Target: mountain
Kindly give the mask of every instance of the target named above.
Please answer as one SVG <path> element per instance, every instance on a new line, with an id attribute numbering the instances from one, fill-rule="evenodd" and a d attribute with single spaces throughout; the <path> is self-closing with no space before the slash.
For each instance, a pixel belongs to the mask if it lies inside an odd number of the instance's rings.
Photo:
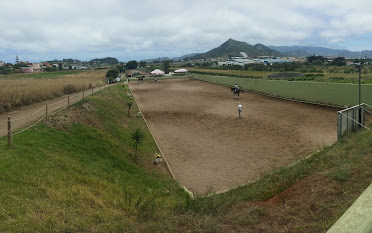
<path id="1" fill-rule="evenodd" d="M 195 56 L 194 59 L 198 59 L 219 58 L 217 57 L 225 58 L 241 56 L 239 52 L 245 52 L 248 56 L 253 57 L 266 55 L 269 56 L 278 56 L 282 55 L 279 52 L 269 48 L 261 44 L 257 44 L 253 46 L 244 42 L 237 41 L 232 39 L 230 39 L 218 47 L 211 50 L 205 53 L 200 54 Z"/>
<path id="2" fill-rule="evenodd" d="M 282 53 L 290 56 L 294 56 L 298 57 L 303 56 L 318 55 L 328 57 L 336 57 L 357 58 L 372 57 L 372 50 L 354 51 L 344 50 L 346 49 L 340 50 L 336 50 L 322 47 L 304 46 L 267 46 L 270 48 L 278 51 Z"/>
<path id="3" fill-rule="evenodd" d="M 172 59 L 173 61 L 177 61 L 184 60 L 186 58 L 191 58 L 195 56 L 201 54 L 199 53 L 190 53 L 192 54 L 188 54 L 180 57 L 173 57 Z"/>
<path id="4" fill-rule="evenodd" d="M 281 53 L 266 46 L 262 44 L 258 44 L 260 43 L 257 44 L 252 47 L 257 50 L 261 56 L 282 56 L 282 54 Z"/>

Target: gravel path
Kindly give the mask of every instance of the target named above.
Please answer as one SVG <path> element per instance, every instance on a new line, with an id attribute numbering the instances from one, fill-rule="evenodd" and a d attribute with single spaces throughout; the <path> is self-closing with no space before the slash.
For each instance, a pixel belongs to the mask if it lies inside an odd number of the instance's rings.
<path id="1" fill-rule="evenodd" d="M 67 106 L 68 102 L 68 94 L 54 99 L 42 102 L 31 105 L 8 113 L 0 114 L 0 137 L 7 135 L 8 116 L 12 117 L 11 118 L 12 124 L 12 132 L 17 132 L 19 129 L 27 127 L 31 125 L 39 120 L 46 115 L 46 111 L 45 107 L 48 102 L 48 113 L 52 113 L 58 110 Z M 81 93 L 70 94 L 70 104 L 76 103 L 83 98 L 83 92 L 79 92 Z M 84 90 L 84 96 L 88 96 L 92 94 L 92 89 Z M 93 89 L 93 93 L 104 88 L 109 85 L 106 85 L 101 87 L 97 87 Z"/>

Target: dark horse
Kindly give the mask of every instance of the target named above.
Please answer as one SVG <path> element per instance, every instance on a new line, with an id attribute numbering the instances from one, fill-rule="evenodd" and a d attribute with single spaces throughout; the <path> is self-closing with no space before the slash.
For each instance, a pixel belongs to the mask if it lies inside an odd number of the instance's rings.
<path id="1" fill-rule="evenodd" d="M 236 96 L 239 100 L 240 92 L 244 93 L 242 92 L 244 91 L 239 88 L 236 88 L 232 87 L 231 90 L 231 92 L 234 92 L 234 98 Z"/>
<path id="2" fill-rule="evenodd" d="M 138 82 L 141 82 L 142 83 L 144 79 L 144 76 L 142 75 L 138 77 Z"/>

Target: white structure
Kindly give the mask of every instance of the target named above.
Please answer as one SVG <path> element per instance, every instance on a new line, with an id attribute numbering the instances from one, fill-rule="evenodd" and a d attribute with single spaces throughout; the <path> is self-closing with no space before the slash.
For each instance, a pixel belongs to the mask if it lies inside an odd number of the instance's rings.
<path id="1" fill-rule="evenodd" d="M 243 56 L 241 57 L 248 58 L 248 56 L 245 52 L 241 52 L 239 53 Z"/>
<path id="2" fill-rule="evenodd" d="M 150 72 L 151 75 L 163 75 L 166 73 L 158 69 L 153 70 L 155 71 Z"/>
<path id="3" fill-rule="evenodd" d="M 185 69 L 178 69 L 173 72 L 175 73 L 185 73 L 189 72 Z"/>

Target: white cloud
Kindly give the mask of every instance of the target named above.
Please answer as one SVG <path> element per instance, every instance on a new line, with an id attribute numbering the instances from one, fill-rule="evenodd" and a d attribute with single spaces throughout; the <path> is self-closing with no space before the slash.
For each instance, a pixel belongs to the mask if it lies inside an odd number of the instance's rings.
<path id="1" fill-rule="evenodd" d="M 372 33 L 371 17 L 369 11 L 372 7 L 372 3 L 365 0 L 357 0 L 352 2 L 343 0 L 334 0 L 326 1 L 322 0 L 302 1 L 297 0 L 277 1 L 272 0 L 262 1 L 248 1 L 234 0 L 226 1 L 216 0 L 212 1 L 178 0 L 171 1 L 161 0 L 128 1 L 112 0 L 99 1 L 95 0 L 82 0 L 78 1 L 68 0 L 61 1 L 55 0 L 36 0 L 32 1 L 20 0 L 7 0 L 1 2 L 0 13 L 0 27 L 3 31 L 0 35 L 0 51 L 27 51 L 35 57 L 39 54 L 43 55 L 48 54 L 62 55 L 71 54 L 70 57 L 83 57 L 113 53 L 123 60 L 131 58 L 139 59 L 154 56 L 172 56 L 195 52 L 203 52 L 218 46 L 229 38 L 240 40 L 251 44 L 260 43 L 268 45 L 291 45 L 316 42 L 333 47 L 355 38 L 368 40 L 372 38 L 362 36 Z M 367 47 L 363 49 L 372 49 Z"/>

